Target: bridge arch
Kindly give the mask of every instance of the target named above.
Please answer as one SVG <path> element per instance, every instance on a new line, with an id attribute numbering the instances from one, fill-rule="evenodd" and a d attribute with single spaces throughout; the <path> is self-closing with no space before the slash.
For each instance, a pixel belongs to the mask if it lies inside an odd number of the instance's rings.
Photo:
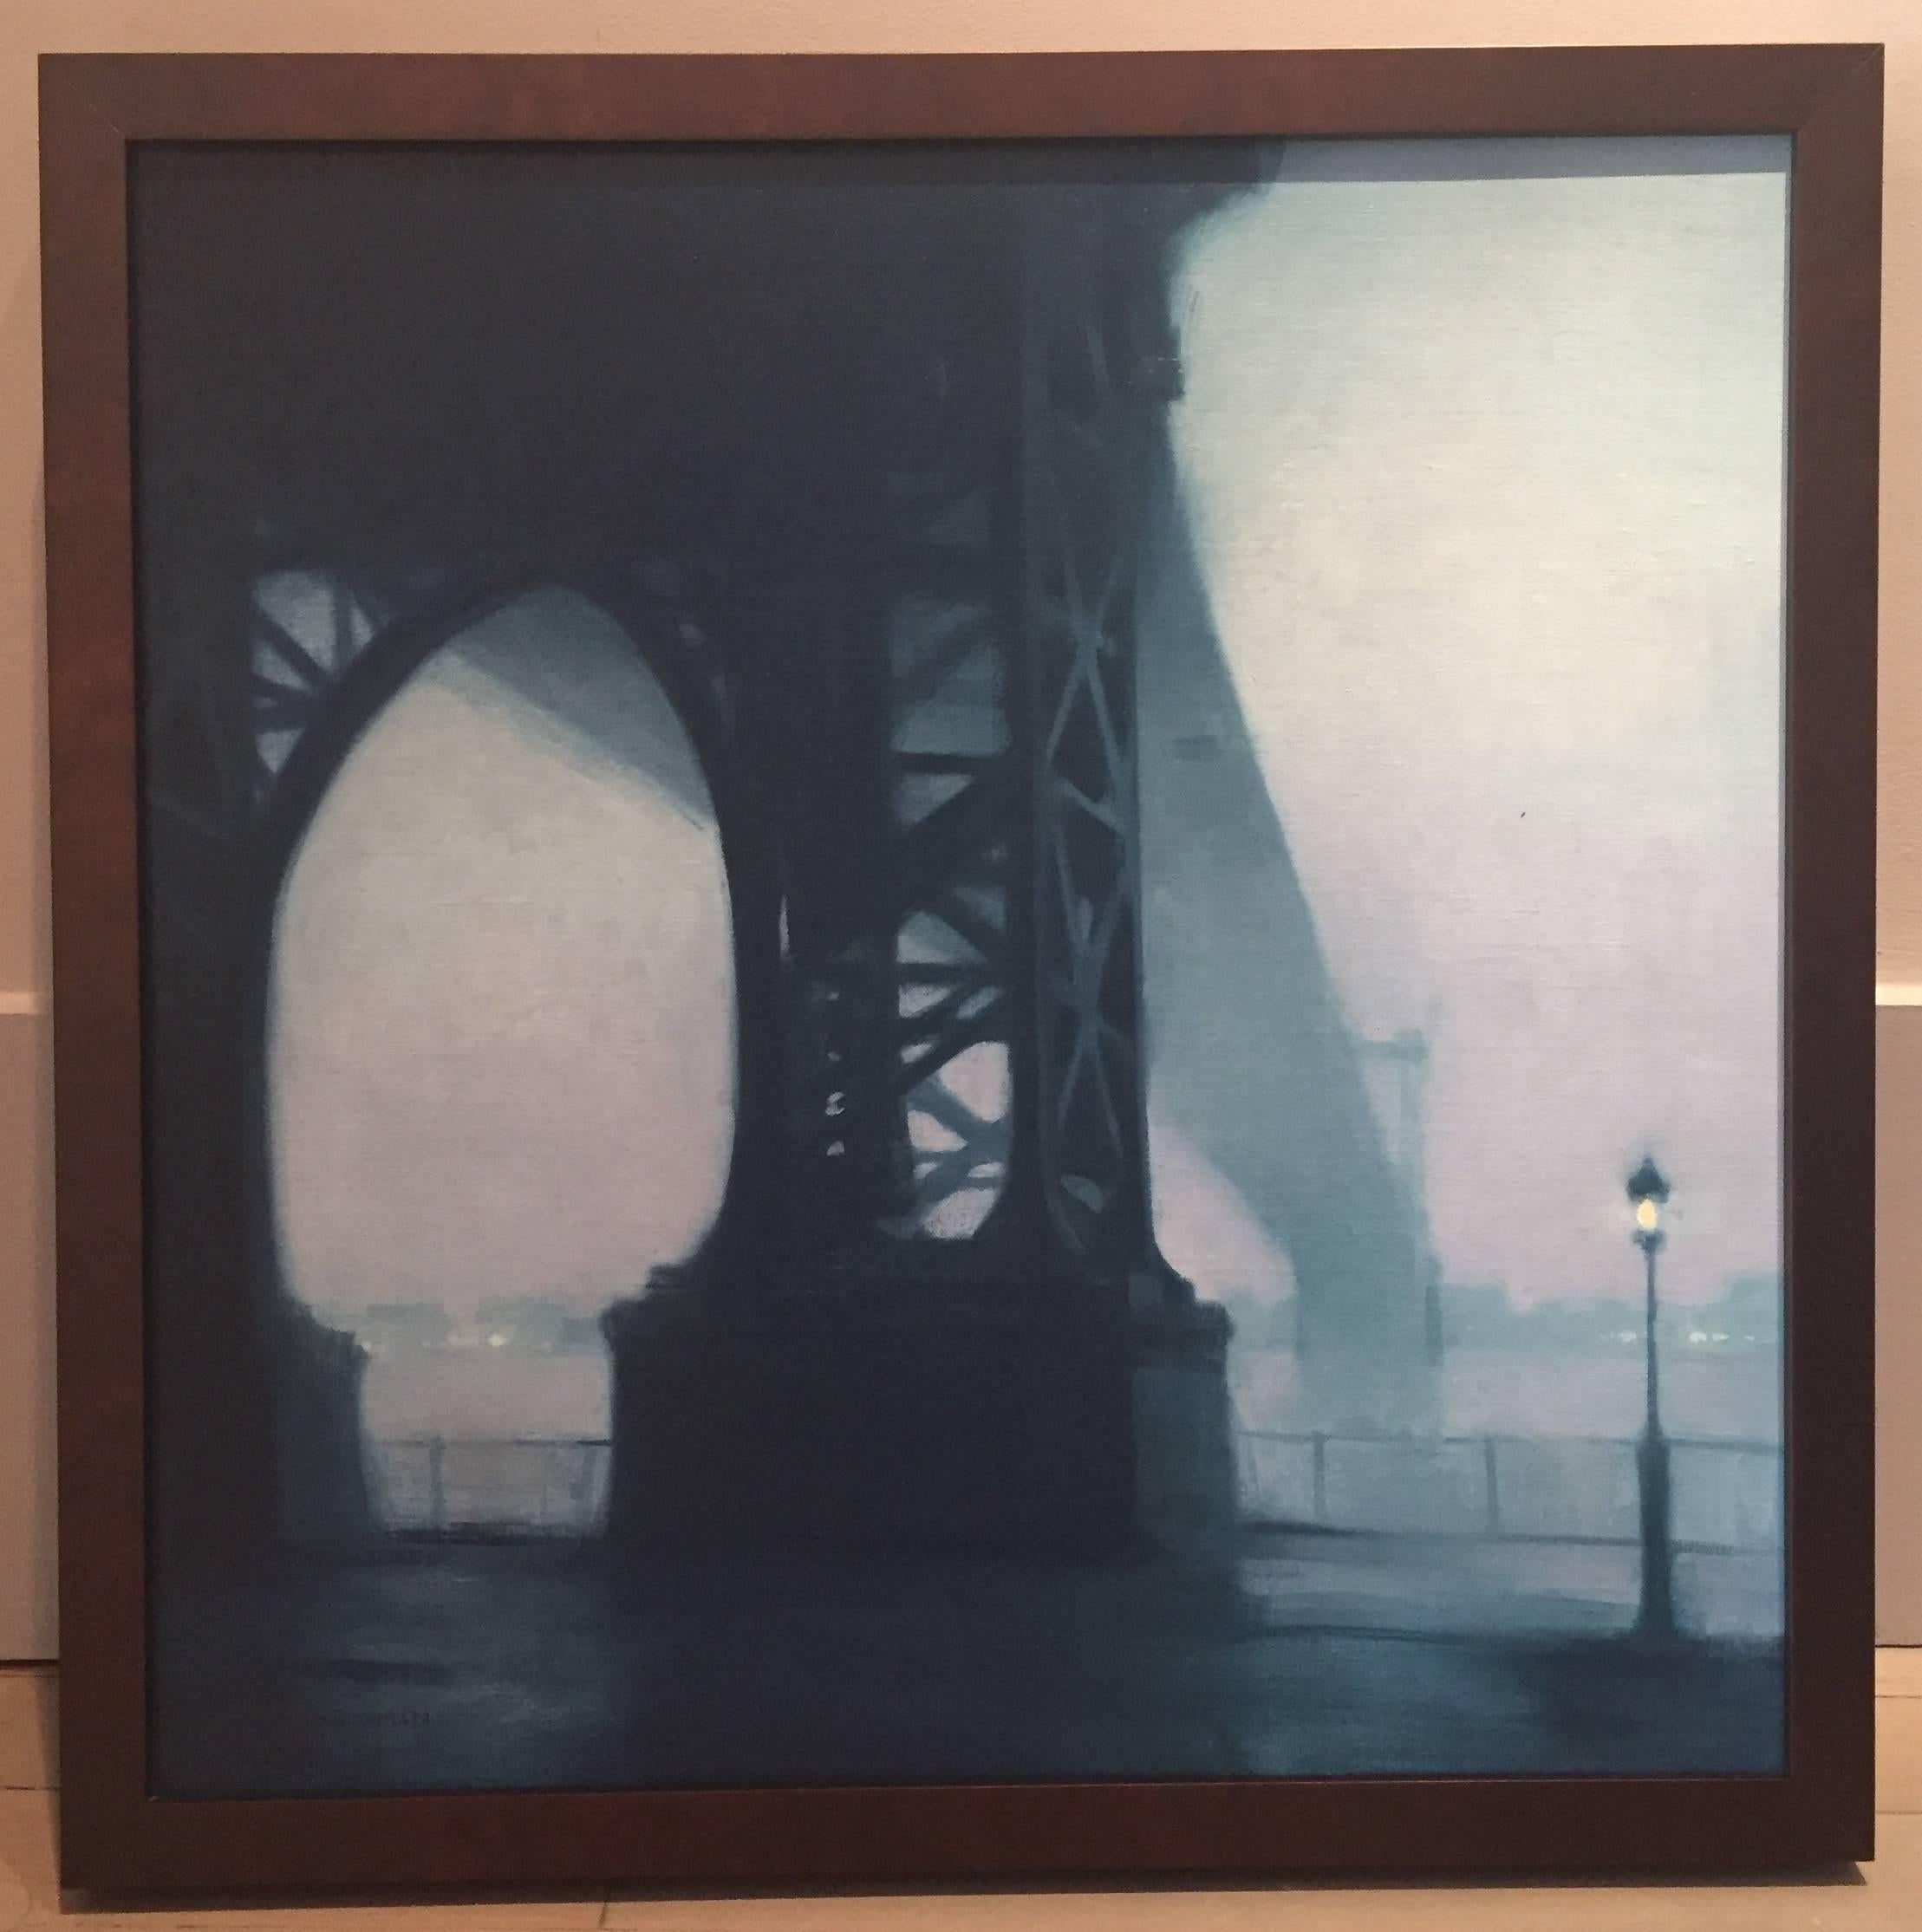
<path id="1" fill-rule="evenodd" d="M 753 992 L 778 967 L 778 905 L 760 888 L 771 873 L 758 862 L 759 820 L 733 746 L 726 698 L 702 633 L 684 608 L 646 590 L 624 596 L 592 579 L 543 571 L 465 589 L 452 589 L 377 625 L 359 602 L 342 618 L 343 594 L 316 574 L 289 574 L 257 586 L 257 597 L 285 650 L 312 643 L 299 707 L 270 693 L 255 706 L 260 764 L 246 898 L 242 1144 L 251 1151 L 246 1217 L 262 1281 L 296 1291 L 281 1162 L 295 1155 L 277 1111 L 277 973 L 299 868 L 336 788 L 355 783 L 352 767 L 435 660 L 451 650 L 562 730 L 596 729 L 585 710 L 570 720 L 551 708 L 567 701 L 570 657 L 624 648 L 654 689 L 655 736 L 666 745 L 677 728 L 683 745 L 668 758 L 667 785 L 684 789 L 690 816 L 710 814 L 720 860 L 721 912 L 701 921 L 726 935 L 730 1042 L 720 1048 L 733 1065 L 733 1122 L 716 1122 L 727 1144 L 717 1165 L 719 1206 L 696 1252 L 720 1240 L 743 1210 L 744 1148 L 769 1127 L 770 1109 L 755 1103 L 772 1060 L 751 1017 L 771 1009 Z M 280 1447 L 283 1512 L 303 1514 L 298 1495 L 336 1486 L 347 1418 L 287 1402 Z M 318 598 L 331 607 L 332 650 L 313 632 Z M 618 670 L 609 664 L 604 690 L 624 704 Z M 637 1280 L 609 1285 L 611 1294 L 641 1286 Z M 313 1466 L 317 1456 L 334 1463 L 332 1476 Z M 619 753 L 618 731 L 605 744 Z"/>

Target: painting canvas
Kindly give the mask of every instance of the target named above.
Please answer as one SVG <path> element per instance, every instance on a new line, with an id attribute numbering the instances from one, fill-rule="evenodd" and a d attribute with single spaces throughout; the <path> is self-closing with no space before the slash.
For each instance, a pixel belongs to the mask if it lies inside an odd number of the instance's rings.
<path id="1" fill-rule="evenodd" d="M 147 1171 L 151 1788 L 163 1799 L 1349 1775 L 1776 1773 L 1784 1767 L 1782 1254 L 1786 137 L 1671 137 L 554 147 L 151 145 L 130 182 Z"/>

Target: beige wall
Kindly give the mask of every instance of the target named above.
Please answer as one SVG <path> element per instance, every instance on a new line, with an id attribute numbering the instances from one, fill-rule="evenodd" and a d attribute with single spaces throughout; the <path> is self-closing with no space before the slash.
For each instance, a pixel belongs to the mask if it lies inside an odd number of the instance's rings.
<path id="1" fill-rule="evenodd" d="M 0 0 L 0 1657 L 52 1654 L 49 1246 L 46 1226 L 50 1121 L 45 1068 L 47 951 L 34 59 L 50 49 L 744 50 L 1089 48 L 1878 39 L 1890 43 L 1884 442 L 1884 731 L 1881 759 L 1881 966 L 1886 981 L 1922 986 L 1922 546 L 1912 539 L 1922 522 L 1922 6 L 1912 0 L 1459 0 L 1445 8 L 1416 0 L 976 0 L 955 8 L 921 0 Z M 1922 1214 L 1893 1227 L 1884 1252 L 1885 1498 L 1922 1494 L 1922 1431 L 1900 1426 L 1922 1390 L 1900 1337 L 1912 1330 L 1922 1348 Z M 1884 1064 L 1894 1078 L 1883 1116 L 1888 1189 L 1922 1157 L 1922 1006 L 1884 1014 Z M 1922 1643 L 1922 1511 L 1885 1510 L 1882 1611 L 1885 1635 Z"/>

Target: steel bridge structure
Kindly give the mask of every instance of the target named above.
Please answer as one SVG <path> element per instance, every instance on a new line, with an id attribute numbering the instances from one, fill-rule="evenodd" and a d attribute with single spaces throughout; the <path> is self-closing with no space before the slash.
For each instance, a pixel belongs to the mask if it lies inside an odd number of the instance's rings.
<path id="1" fill-rule="evenodd" d="M 770 1539 L 1090 1550 L 1206 1536 L 1233 1512 L 1224 1317 L 1161 1257 L 1150 1203 L 1143 1061 L 1138 658 L 1150 519 L 1176 514 L 1167 414 L 1182 378 L 1168 296 L 1180 237 L 1262 160 L 1220 156 L 1217 179 L 1169 186 L 1117 153 L 1064 182 L 1017 155 L 991 165 L 929 156 L 903 183 L 876 186 L 860 159 L 815 159 L 773 191 L 739 158 L 598 159 L 587 182 L 505 159 L 478 225 L 457 157 L 334 163 L 293 153 L 224 177 L 218 157 L 156 155 L 136 198 L 149 1091 L 154 1334 L 162 1401 L 155 1475 L 162 1544 L 211 1547 L 290 1520 L 351 1532 L 366 1511 L 358 1483 L 357 1350 L 303 1313 L 282 1285 L 269 1170 L 267 999 L 276 906 L 309 823 L 362 732 L 433 651 L 530 592 L 572 591 L 619 624 L 667 690 L 708 777 L 733 907 L 739 1052 L 733 1163 L 712 1233 L 606 1316 L 615 1389 L 609 1534 L 662 1545 Z M 211 340 L 224 344 L 225 381 L 196 385 Z M 141 197 L 169 201 L 147 240 Z"/>

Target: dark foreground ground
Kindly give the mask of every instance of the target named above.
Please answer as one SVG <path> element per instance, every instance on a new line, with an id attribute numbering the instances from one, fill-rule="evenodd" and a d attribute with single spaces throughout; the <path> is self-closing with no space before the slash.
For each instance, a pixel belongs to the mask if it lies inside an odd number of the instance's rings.
<path id="1" fill-rule="evenodd" d="M 1781 1766 L 1780 1647 L 1736 1639 L 1645 1648 L 1592 1612 L 1557 1632 L 1521 1587 L 1464 1605 L 1404 1561 L 1401 1609 L 1377 1611 L 1358 1585 L 1314 1592 L 1279 1587 L 1288 1579 L 1340 1579 L 1357 1560 L 1326 1538 L 1252 1547 L 1212 1576 L 1147 1563 L 1104 1566 L 960 1560 L 619 1561 L 593 1546 L 391 1545 L 349 1561 L 288 1565 L 271 1578 L 175 1595 L 155 1635 L 154 1779 L 163 1795 L 199 1796 L 503 1788 L 1364 1773 L 1771 1772 Z M 1491 1628 L 1505 1603 L 1527 1613 Z"/>

